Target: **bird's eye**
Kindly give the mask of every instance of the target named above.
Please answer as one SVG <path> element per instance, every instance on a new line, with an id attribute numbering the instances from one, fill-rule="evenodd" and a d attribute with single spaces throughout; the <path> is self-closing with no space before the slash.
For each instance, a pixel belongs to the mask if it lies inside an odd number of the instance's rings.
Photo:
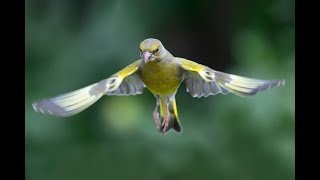
<path id="1" fill-rule="evenodd" d="M 159 49 L 158 47 L 157 49 L 153 51 L 153 54 L 157 53 Z"/>

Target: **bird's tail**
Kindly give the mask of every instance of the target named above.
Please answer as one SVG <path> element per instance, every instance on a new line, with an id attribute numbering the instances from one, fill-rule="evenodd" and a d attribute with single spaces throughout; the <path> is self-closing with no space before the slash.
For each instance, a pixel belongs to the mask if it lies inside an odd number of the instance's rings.
<path id="1" fill-rule="evenodd" d="M 78 113 L 82 111 L 87 108 L 99 99 L 104 95 L 104 92 L 99 83 L 95 83 L 95 84 L 90 85 L 81 89 L 65 94 L 51 98 L 44 99 L 36 101 L 33 102 L 33 108 L 38 112 L 40 112 L 44 114 L 48 114 L 56 116 L 62 116 L 64 117 L 73 115 Z"/>
<path id="2" fill-rule="evenodd" d="M 160 132 L 165 133 L 169 131 L 169 130 L 173 128 L 175 131 L 179 133 L 182 132 L 182 127 L 179 120 L 178 115 L 176 103 L 175 98 L 173 100 L 169 102 L 169 110 L 170 118 L 169 125 L 166 131 L 164 132 L 163 130 L 164 126 L 161 126 L 160 128 Z M 161 125 L 163 121 L 165 116 L 167 113 L 166 103 L 164 100 L 160 100 L 160 119 Z"/>

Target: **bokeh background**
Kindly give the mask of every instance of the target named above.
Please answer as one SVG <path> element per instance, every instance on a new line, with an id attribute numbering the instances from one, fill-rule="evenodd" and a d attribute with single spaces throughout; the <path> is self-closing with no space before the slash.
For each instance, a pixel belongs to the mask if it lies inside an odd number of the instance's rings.
<path id="1" fill-rule="evenodd" d="M 121 1 L 93 0 L 26 0 L 25 49 L 26 68 L 25 81 L 25 175 L 27 180 L 54 180 L 147 179 L 160 180 L 164 179 L 271 180 L 291 180 L 295 178 L 295 70 L 295 0 L 222 0 L 218 1 L 154 0 Z M 143 94 L 138 96 L 116 97 L 106 96 L 80 114 L 67 118 L 60 118 L 43 115 L 34 111 L 31 104 L 33 100 L 66 93 L 94 83 L 108 77 L 135 60 L 139 58 L 138 46 L 141 41 L 150 37 L 158 38 L 172 54 L 205 64 L 216 70 L 244 76 L 265 79 L 285 79 L 286 83 L 284 87 L 263 92 L 252 98 L 242 98 L 231 94 L 211 96 L 207 98 L 192 98 L 185 90 L 183 83 L 176 97 L 180 117 L 184 132 L 178 135 L 172 132 L 164 136 L 157 133 L 152 117 L 152 112 L 155 106 L 155 99 L 149 91 L 145 90 Z"/>

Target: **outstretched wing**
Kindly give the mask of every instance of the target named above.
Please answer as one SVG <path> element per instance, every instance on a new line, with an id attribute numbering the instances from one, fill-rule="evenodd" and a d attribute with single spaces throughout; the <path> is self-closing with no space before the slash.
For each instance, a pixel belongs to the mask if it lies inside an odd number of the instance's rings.
<path id="1" fill-rule="evenodd" d="M 219 93 L 226 94 L 230 92 L 240 96 L 252 96 L 260 92 L 276 87 L 283 86 L 286 80 L 263 80 L 248 78 L 216 71 L 206 66 L 197 63 L 192 61 L 181 58 L 175 58 L 183 70 L 185 81 L 187 87 L 187 91 L 194 97 L 206 97 L 210 95 L 215 95 Z"/>
<path id="2" fill-rule="evenodd" d="M 109 78 L 88 86 L 72 92 L 54 97 L 35 101 L 32 104 L 35 111 L 56 116 L 71 116 L 76 114 L 82 111 L 87 108 L 101 98 L 104 94 L 109 95 L 132 95 L 141 94 L 143 91 L 144 85 L 141 79 L 136 73 L 140 60 L 138 60 L 120 71 L 116 73 Z"/>

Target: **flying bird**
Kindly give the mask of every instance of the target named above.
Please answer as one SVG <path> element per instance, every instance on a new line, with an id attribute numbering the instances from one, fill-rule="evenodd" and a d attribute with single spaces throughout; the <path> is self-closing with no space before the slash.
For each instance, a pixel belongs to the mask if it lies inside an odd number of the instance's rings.
<path id="1" fill-rule="evenodd" d="M 167 133 L 171 128 L 176 132 L 182 132 L 182 127 L 178 115 L 175 96 L 181 83 L 185 81 L 186 87 L 186 91 L 190 93 L 192 97 L 206 97 L 211 95 L 232 93 L 239 96 L 246 97 L 255 95 L 260 92 L 276 87 L 283 86 L 286 80 L 262 80 L 249 78 L 217 71 L 206 66 L 187 59 L 173 56 L 163 45 L 159 40 L 150 38 L 140 42 L 140 54 L 141 58 L 106 79 L 75 91 L 50 98 L 41 99 L 33 102 L 33 107 L 35 111 L 56 116 L 66 117 L 74 115 L 86 109 L 98 100 L 104 95 L 112 95 L 121 96 L 141 94 L 145 87 L 156 97 L 156 106 L 153 112 L 153 117 L 155 125 L 158 131 L 163 134 Z"/>

